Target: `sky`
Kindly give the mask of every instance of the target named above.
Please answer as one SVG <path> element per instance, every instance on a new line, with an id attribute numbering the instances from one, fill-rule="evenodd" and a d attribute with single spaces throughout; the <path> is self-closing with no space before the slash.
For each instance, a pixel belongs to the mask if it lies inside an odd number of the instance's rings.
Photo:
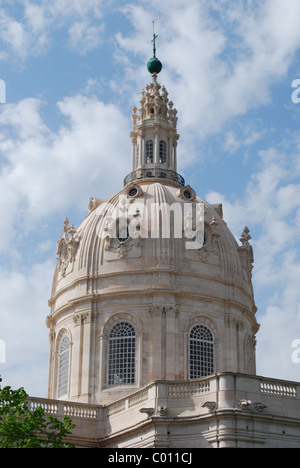
<path id="1" fill-rule="evenodd" d="M 57 243 L 66 217 L 77 227 L 85 218 L 90 197 L 106 199 L 123 188 L 123 178 L 131 171 L 131 109 L 139 103 L 141 90 L 152 80 L 145 66 L 152 53 L 152 21 L 155 21 L 157 56 L 164 65 L 158 81 L 165 85 L 178 111 L 178 130 L 180 137 L 178 148 L 178 171 L 200 196 L 211 203 L 223 203 L 224 218 L 237 240 L 247 225 L 250 230 L 255 259 L 253 277 L 259 329 L 257 336 L 257 374 L 269 377 L 300 381 L 300 364 L 292 360 L 293 346 L 300 337 L 300 80 L 300 0 L 138 0 L 134 2 L 123 0 L 0 0 L 0 181 L 0 352 L 0 371 L 4 384 L 17 388 L 23 386 L 31 396 L 47 397 L 49 349 L 48 330 L 45 325 L 56 258 Z"/>

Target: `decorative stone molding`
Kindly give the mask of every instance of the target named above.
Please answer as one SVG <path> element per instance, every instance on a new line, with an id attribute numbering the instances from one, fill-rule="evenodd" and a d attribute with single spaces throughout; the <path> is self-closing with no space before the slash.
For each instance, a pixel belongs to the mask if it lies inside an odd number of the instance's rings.
<path id="1" fill-rule="evenodd" d="M 255 402 L 254 405 L 254 407 L 256 411 L 261 413 L 262 412 L 267 408 L 268 408 L 269 405 L 264 404 L 261 402 Z"/>
<path id="2" fill-rule="evenodd" d="M 84 312 L 82 313 L 78 313 L 74 314 L 73 319 L 75 326 L 75 327 L 80 325 L 82 324 L 91 323 L 97 315 L 95 312 Z"/>
<path id="3" fill-rule="evenodd" d="M 117 255 L 119 259 L 123 259 L 127 257 L 128 253 L 132 250 L 133 246 L 133 243 L 128 242 L 124 242 L 122 243 L 118 243 L 114 248 L 115 252 Z"/>
<path id="4" fill-rule="evenodd" d="M 55 331 L 55 327 L 53 326 L 51 326 L 49 333 L 49 341 L 50 345 L 55 342 L 56 333 Z"/>
<path id="5" fill-rule="evenodd" d="M 211 207 L 215 210 L 222 220 L 223 220 L 223 206 L 220 202 L 219 204 L 211 204 Z"/>
<path id="6" fill-rule="evenodd" d="M 134 183 L 130 183 L 129 185 L 125 187 L 124 192 L 127 197 L 132 201 L 136 198 L 141 197 L 145 194 L 144 193 L 140 185 Z"/>
<path id="7" fill-rule="evenodd" d="M 210 411 L 208 412 L 213 412 L 217 410 L 217 403 L 212 401 L 208 401 L 206 402 L 200 405 L 202 406 L 200 407 L 204 407 L 208 409 Z"/>
<path id="8" fill-rule="evenodd" d="M 138 208 L 135 213 L 129 217 L 128 215 L 129 205 L 135 199 L 129 200 L 124 196 L 119 199 L 118 210 L 114 216 L 108 216 L 104 229 L 105 235 L 105 251 L 114 253 L 120 259 L 124 259 L 132 249 L 141 247 L 140 231 L 140 223 L 139 225 L 140 213 Z M 135 219 L 136 221 L 134 224 L 135 228 L 134 232 L 129 232 L 128 227 L 126 233 L 126 224 Z M 124 238 L 121 239 L 118 235 L 119 223 L 121 223 L 122 221 L 125 233 Z M 135 184 L 131 184 L 131 187 L 140 187 Z M 138 192 L 134 195 L 137 196 Z"/>
<path id="9" fill-rule="evenodd" d="M 209 328 L 209 329 L 212 333 L 214 338 L 214 343 L 216 344 L 220 342 L 220 333 L 218 328 L 215 322 L 210 318 L 203 315 L 198 315 L 193 318 L 187 322 L 184 331 L 184 333 L 188 336 L 189 336 L 190 330 L 196 325 L 203 325 Z"/>
<path id="10" fill-rule="evenodd" d="M 240 259 L 242 267 L 246 274 L 246 277 L 251 285 L 252 277 L 253 264 L 254 262 L 253 249 L 250 243 L 249 242 L 251 239 L 250 232 L 248 227 L 245 227 L 240 239 L 241 244 L 243 245 L 238 247 L 238 252 Z"/>
<path id="11" fill-rule="evenodd" d="M 129 313 L 123 312 L 114 315 L 107 320 L 104 325 L 102 329 L 98 335 L 98 337 L 108 338 L 111 328 L 117 323 L 123 321 L 127 321 L 132 324 L 135 328 L 137 333 L 137 337 L 141 335 L 143 331 L 141 324 L 141 323 L 137 318 L 137 317 Z"/>
<path id="12" fill-rule="evenodd" d="M 236 329 L 237 331 L 240 330 L 244 330 L 245 328 L 245 323 L 241 320 L 235 317 L 233 317 L 226 315 L 224 318 L 224 322 L 227 327 L 232 327 Z"/>
<path id="13" fill-rule="evenodd" d="M 160 406 L 162 407 L 158 407 L 157 412 L 158 415 L 161 416 L 166 416 L 167 412 L 167 407 L 165 406 Z"/>
<path id="14" fill-rule="evenodd" d="M 79 240 L 76 238 L 77 232 L 73 226 L 75 225 L 69 226 L 70 223 L 67 217 L 64 222 L 64 226 L 63 228 L 64 234 L 61 235 L 58 241 L 58 247 L 56 255 L 57 255 L 58 267 L 61 274 L 64 277 L 66 273 L 68 266 L 75 261 L 77 251 L 79 243 Z"/>
<path id="15" fill-rule="evenodd" d="M 141 124 L 144 120 L 149 119 L 162 119 L 167 120 L 172 127 L 176 130 L 178 118 L 177 117 L 177 110 L 173 108 L 174 103 L 168 99 L 168 93 L 165 87 L 161 87 L 161 85 L 156 82 L 152 82 L 151 84 L 147 85 L 145 90 L 142 90 L 142 96 L 140 100 L 140 106 L 138 116 L 137 113 L 138 109 L 134 106 L 132 115 L 133 127 L 136 131 L 136 127 Z"/>
<path id="16" fill-rule="evenodd" d="M 188 186 L 182 187 L 178 190 L 176 194 L 177 196 L 178 197 L 182 199 L 186 202 L 191 202 L 195 200 L 196 198 L 196 192 L 192 189 L 190 185 L 186 185 Z"/>
<path id="17" fill-rule="evenodd" d="M 88 209 L 89 215 L 92 212 L 99 206 L 103 203 L 104 203 L 104 201 L 100 199 L 91 197 L 88 205 Z"/>
<path id="18" fill-rule="evenodd" d="M 218 228 L 218 223 L 213 216 L 211 223 L 205 223 L 204 232 L 204 243 L 203 247 L 199 250 L 199 254 L 201 261 L 206 262 L 211 262 L 213 259 L 219 263 L 220 255 L 220 247 L 219 240 L 220 236 Z"/>
<path id="19" fill-rule="evenodd" d="M 164 314 L 166 314 L 166 316 L 175 316 L 175 318 L 178 314 L 178 310 L 177 306 L 155 306 L 151 305 L 149 308 L 149 314 L 153 316 L 160 316 Z"/>
<path id="20" fill-rule="evenodd" d="M 250 405 L 251 407 L 252 402 L 249 400 L 248 400 L 243 399 L 239 400 L 237 404 L 240 409 L 244 410 L 248 408 Z"/>
<path id="21" fill-rule="evenodd" d="M 155 411 L 155 409 L 153 408 L 142 408 L 141 410 L 140 408 L 140 413 L 144 413 L 147 414 L 148 418 L 150 418 L 154 415 Z"/>

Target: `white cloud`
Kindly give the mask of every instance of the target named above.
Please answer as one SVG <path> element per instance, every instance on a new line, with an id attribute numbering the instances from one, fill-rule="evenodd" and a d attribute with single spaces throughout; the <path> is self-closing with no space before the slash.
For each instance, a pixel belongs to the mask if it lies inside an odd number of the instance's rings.
<path id="1" fill-rule="evenodd" d="M 299 370 L 291 360 L 291 344 L 294 339 L 300 338 L 300 292 L 299 288 L 300 266 L 300 254 L 298 242 L 300 203 L 300 183 L 293 182 L 299 177 L 300 171 L 295 169 L 295 161 L 300 159 L 300 152 L 292 153 L 292 148 L 299 148 L 297 139 L 294 139 L 282 154 L 273 148 L 259 153 L 261 163 L 257 172 L 252 174 L 251 180 L 246 188 L 244 197 L 232 201 L 223 195 L 215 192 L 209 192 L 206 198 L 212 203 L 223 202 L 225 219 L 233 233 L 238 237 L 242 230 L 244 225 L 248 225 L 255 234 L 253 238 L 255 264 L 254 273 L 254 280 L 257 304 L 259 309 L 258 317 L 261 327 L 258 337 L 258 372 L 263 375 L 299 380 L 297 374 Z"/>
<path id="2" fill-rule="evenodd" d="M 49 348 L 48 331 L 45 323 L 45 319 L 49 312 L 47 301 L 50 297 L 53 272 L 55 267 L 53 261 L 47 261 L 42 264 L 34 264 L 21 272 L 7 271 L 0 268 L 0 287 L 1 305 L 0 318 L 1 324 L 0 337 L 6 344 L 6 363 L 0 365 L 0 373 L 4 379 L 3 385 L 10 385 L 14 388 L 25 387 L 26 391 L 35 396 L 47 396 Z"/>
<path id="3" fill-rule="evenodd" d="M 49 312 L 47 302 L 50 297 L 52 277 L 55 269 L 55 239 L 50 239 L 46 229 L 41 227 L 53 213 L 63 218 L 68 211 L 86 209 L 90 196 L 106 197 L 122 188 L 122 179 L 130 169 L 130 154 L 129 121 L 113 104 L 105 104 L 92 97 L 77 96 L 66 98 L 57 104 L 64 122 L 56 133 L 50 130 L 43 121 L 42 113 L 47 104 L 35 99 L 27 99 L 0 107 L 0 226 L 1 238 L 0 251 L 12 260 L 0 268 L 0 295 L 1 299 L 0 322 L 0 339 L 5 340 L 7 361 L 0 369 L 6 383 L 16 388 L 24 386 L 26 391 L 37 396 L 46 396 L 48 375 L 48 332 L 44 320 Z M 36 258 L 51 251 L 51 259 L 37 265 Z M 23 264 L 25 256 L 27 267 Z"/>
<path id="4" fill-rule="evenodd" d="M 237 136 L 236 133 L 232 131 L 228 131 L 225 137 L 224 146 L 223 144 L 224 151 L 231 153 L 235 153 L 237 151 L 246 147 L 250 147 L 255 143 L 261 139 L 266 132 L 264 131 L 258 132 L 260 131 L 252 131 L 248 128 L 245 128 L 242 135 Z"/>
<path id="5" fill-rule="evenodd" d="M 43 118 L 48 105 L 38 99 L 25 99 L 14 104 L 7 104 L 0 109 L 0 212 L 1 252 L 8 252 L 14 263 L 14 271 L 3 267 L 0 271 L 0 291 L 5 307 L 0 313 L 0 338 L 8 341 L 8 368 L 11 384 L 31 386 L 31 380 L 38 388 L 39 372 L 43 377 L 43 386 L 47 382 L 48 360 L 38 358 L 39 350 L 48 354 L 47 331 L 44 324 L 55 259 L 36 265 L 35 255 L 48 252 L 54 239 L 39 237 L 39 224 L 52 214 L 63 219 L 69 210 L 86 208 L 90 196 L 104 198 L 120 189 L 123 176 L 130 171 L 131 143 L 128 135 L 130 122 L 113 104 L 105 104 L 94 98 L 77 95 L 62 100 L 57 106 L 63 122 L 57 132 L 50 129 Z M 156 19 L 157 53 L 165 66 L 159 80 L 165 84 L 179 112 L 180 150 L 181 160 L 199 157 L 199 140 L 221 131 L 224 125 L 255 108 L 272 102 L 271 85 L 285 76 L 300 45 L 300 4 L 298 0 L 233 1 L 195 0 L 155 0 L 151 2 L 139 0 L 130 4 L 118 3 L 134 28 L 116 34 L 118 64 L 122 64 L 122 78 L 110 77 L 114 93 L 126 91 L 130 105 L 138 104 L 140 90 L 145 84 L 145 63 L 151 55 L 152 18 Z M 258 371 L 263 374 L 297 379 L 297 370 L 290 360 L 292 340 L 300 338 L 300 299 L 299 286 L 300 262 L 297 242 L 300 225 L 300 185 L 296 180 L 300 172 L 300 153 L 298 141 L 294 139 L 288 148 L 280 151 L 273 147 L 259 153 L 260 165 L 252 175 L 243 195 L 238 199 L 212 192 L 207 195 L 210 202 L 223 202 L 226 220 L 237 238 L 246 224 L 252 229 L 255 254 L 254 275 L 257 297 L 261 302 L 258 316 L 262 326 L 258 338 Z M 54 44 L 56 32 L 60 30 L 68 37 L 69 46 L 80 53 L 87 53 L 100 45 L 104 38 L 106 15 L 112 3 L 95 0 L 43 0 L 39 2 L 23 0 L 18 16 L 2 3 L 0 9 L 0 39 L 4 45 L 0 59 L 16 58 L 23 62 L 31 54 L 45 53 Z M 226 131 L 223 148 L 230 152 L 248 148 L 265 135 L 259 126 L 250 125 Z M 33 254 L 32 265 L 20 271 L 22 252 L 19 247 L 20 239 L 29 244 L 29 254 Z M 96 87 L 97 81 L 88 80 L 86 92 Z M 143 58 L 141 67 L 133 65 L 136 56 Z M 34 232 L 32 240 L 28 232 Z"/>
<path id="6" fill-rule="evenodd" d="M 55 1 L 43 0 L 38 3 L 28 0 L 21 0 L 22 6 L 22 14 L 14 17 L 9 6 L 0 5 L 0 39 L 8 50 L 0 54 L 0 60 L 11 60 L 14 56 L 19 63 L 23 63 L 30 55 L 38 55 L 44 53 L 48 50 L 55 37 L 55 30 L 65 28 L 69 35 L 69 43 L 72 48 L 80 53 L 85 53 L 98 47 L 103 42 L 104 24 L 100 23 L 103 16 L 103 11 L 109 8 L 110 2 L 104 2 L 101 0 L 75 0 L 71 2 L 68 0 L 53 0 Z M 14 13 L 18 11 L 17 8 Z"/>
<path id="7" fill-rule="evenodd" d="M 0 11 L 0 38 L 9 49 L 16 53 L 18 57 L 27 56 L 28 41 L 28 37 L 24 27 L 22 24 L 11 17 L 2 9 Z M 9 58 L 8 52 L 4 55 L 1 56 L 4 58 Z"/>
<path id="8" fill-rule="evenodd" d="M 87 207 L 89 196 L 103 196 L 122 187 L 120 183 L 125 173 L 130 172 L 130 153 L 129 122 L 114 105 L 102 103 L 95 98 L 87 98 L 79 95 L 71 98 L 66 98 L 57 105 L 65 121 L 57 133 L 51 131 L 42 120 L 41 113 L 42 102 L 35 99 L 27 99 L 1 108 L 0 119 L 2 126 L 0 133 L 0 152 L 5 161 L 0 174 L 0 222 L 2 239 L 0 250 L 4 251 L 15 242 L 15 236 L 20 229 L 24 232 L 34 229 L 37 223 L 53 213 L 61 213 L 75 206 L 81 209 Z M 85 204 L 78 207 L 78 200 Z"/>
<path id="9" fill-rule="evenodd" d="M 238 1 L 214 2 L 210 0 L 196 1 L 169 1 L 161 2 L 157 0 L 150 3 L 145 1 L 137 5 L 131 3 L 123 10 L 133 25 L 134 32 L 127 36 L 119 34 L 116 37 L 119 48 L 127 53 L 141 55 L 145 62 L 151 55 L 151 20 L 156 17 L 157 47 L 157 56 L 162 60 L 164 67 L 160 78 L 166 86 L 179 111 L 181 131 L 190 137 L 203 138 L 220 131 L 224 124 L 237 117 L 245 114 L 250 110 L 271 102 L 271 85 L 285 76 L 297 50 L 300 46 L 300 30 L 297 23 L 300 13 L 300 5 L 298 0 L 285 2 L 274 0 L 247 2 Z M 141 73 L 133 73 L 129 62 L 125 68 L 127 80 L 141 82 Z M 214 15 L 210 15 L 210 8 L 214 9 Z M 149 40 L 144 40 L 148 33 Z"/>
<path id="10" fill-rule="evenodd" d="M 99 26 L 94 26 L 90 25 L 87 21 L 78 21 L 73 23 L 69 29 L 70 43 L 73 49 L 77 49 L 80 54 L 85 54 L 90 51 L 96 48 L 103 42 L 104 24 L 102 24 Z"/>

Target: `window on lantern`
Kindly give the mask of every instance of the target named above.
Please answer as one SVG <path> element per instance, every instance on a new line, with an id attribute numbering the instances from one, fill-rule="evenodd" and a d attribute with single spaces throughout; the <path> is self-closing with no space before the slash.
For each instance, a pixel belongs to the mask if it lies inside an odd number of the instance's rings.
<path id="1" fill-rule="evenodd" d="M 214 373 L 214 343 L 213 336 L 210 330 L 206 327 L 202 325 L 197 325 L 190 331 L 189 354 L 189 367 L 190 379 L 196 379 L 206 377 Z"/>
<path id="2" fill-rule="evenodd" d="M 163 140 L 161 140 L 159 144 L 159 156 L 160 164 L 166 164 L 167 160 L 167 145 L 165 141 Z"/>
<path id="3" fill-rule="evenodd" d="M 58 367 L 58 398 L 68 395 L 69 377 L 70 357 L 70 341 L 68 337 L 64 336 L 61 341 L 59 346 Z"/>
<path id="4" fill-rule="evenodd" d="M 135 376 L 136 344 L 136 333 L 134 328 L 130 323 L 121 321 L 112 327 L 109 337 L 108 373 L 108 386 L 135 384 Z"/>
<path id="5" fill-rule="evenodd" d="M 152 164 L 153 162 L 153 140 L 150 139 L 146 141 L 146 164 Z"/>

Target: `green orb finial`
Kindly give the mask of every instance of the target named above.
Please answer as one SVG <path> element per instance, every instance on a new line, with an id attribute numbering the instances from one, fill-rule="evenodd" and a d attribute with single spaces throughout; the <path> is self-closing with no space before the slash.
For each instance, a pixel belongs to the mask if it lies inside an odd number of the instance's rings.
<path id="1" fill-rule="evenodd" d="M 153 58 L 150 59 L 147 64 L 147 68 L 150 74 L 159 74 L 162 69 L 162 63 L 157 59 L 156 54 L 156 40 L 158 36 L 155 34 L 154 27 L 154 20 L 153 23 L 153 40 L 150 42 L 153 42 Z"/>

